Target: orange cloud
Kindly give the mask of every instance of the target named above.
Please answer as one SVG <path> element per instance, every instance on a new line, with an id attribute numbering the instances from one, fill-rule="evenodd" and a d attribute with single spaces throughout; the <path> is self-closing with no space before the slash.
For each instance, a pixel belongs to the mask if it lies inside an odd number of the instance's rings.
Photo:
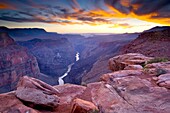
<path id="1" fill-rule="evenodd" d="M 7 4 L 0 3 L 0 9 L 9 9 L 16 10 L 16 8 Z"/>
<path id="2" fill-rule="evenodd" d="M 131 3 L 130 5 L 130 0 L 120 0 L 120 2 L 122 5 L 122 6 L 126 7 L 130 7 Z"/>
<path id="3" fill-rule="evenodd" d="M 166 8 L 170 5 L 168 0 L 159 1 L 159 2 L 155 0 L 155 1 L 153 0 L 148 3 L 148 2 L 140 0 L 135 0 L 131 1 L 129 0 L 121 0 L 117 1 L 111 0 L 104 0 L 106 1 L 106 5 L 108 9 L 112 11 L 112 13 L 116 13 L 115 14 L 111 16 L 114 18 L 135 18 L 137 19 L 146 21 L 151 22 L 167 25 L 170 25 L 170 15 L 168 9 Z M 164 7 L 164 11 L 163 9 Z"/>

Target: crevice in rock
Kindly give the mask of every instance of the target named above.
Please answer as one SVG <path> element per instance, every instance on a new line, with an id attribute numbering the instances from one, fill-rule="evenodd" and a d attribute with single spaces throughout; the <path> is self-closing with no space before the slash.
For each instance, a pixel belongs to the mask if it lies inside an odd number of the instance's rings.
<path id="1" fill-rule="evenodd" d="M 24 105 L 37 110 L 42 111 L 51 111 L 51 112 L 56 110 L 52 107 L 50 106 L 45 106 L 40 104 L 36 104 L 36 106 L 34 103 L 26 101 L 24 101 L 20 99 L 19 99 Z"/>

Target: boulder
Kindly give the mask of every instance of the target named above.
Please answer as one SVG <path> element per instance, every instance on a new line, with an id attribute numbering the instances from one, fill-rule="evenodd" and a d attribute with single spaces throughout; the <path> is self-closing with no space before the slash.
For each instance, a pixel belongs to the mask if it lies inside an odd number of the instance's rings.
<path id="1" fill-rule="evenodd" d="M 52 109 L 52 110 L 57 108 L 57 107 L 59 103 L 59 98 L 56 94 L 59 92 L 56 89 L 49 85 L 41 81 L 34 78 L 29 77 L 25 76 L 20 80 L 20 81 L 17 88 L 16 93 L 17 98 L 18 98 L 28 105 L 33 107 L 42 106 L 45 108 Z"/>
<path id="2" fill-rule="evenodd" d="M 73 100 L 72 105 L 72 109 L 71 113 L 99 113 L 99 111 L 97 107 L 98 106 L 96 106 L 91 102 L 87 101 L 77 98 Z"/>
<path id="3" fill-rule="evenodd" d="M 144 55 L 137 53 L 127 53 L 129 54 L 119 55 L 114 57 L 110 59 L 109 60 L 109 66 L 112 71 L 116 71 L 126 69 L 124 68 L 130 65 L 142 65 L 146 63 L 148 61 L 154 58 L 144 56 Z"/>
<path id="4" fill-rule="evenodd" d="M 163 74 L 158 77 L 157 80 L 159 81 L 156 82 L 159 86 L 163 87 L 168 88 L 170 89 L 170 73 L 166 73 L 168 74 Z"/>
<path id="5" fill-rule="evenodd" d="M 146 68 L 149 73 L 150 71 L 150 74 L 157 75 L 158 76 L 162 74 L 169 73 L 170 73 L 170 61 L 166 62 L 162 62 L 156 63 L 148 64 L 145 66 L 145 70 Z"/>
<path id="6" fill-rule="evenodd" d="M 66 84 L 62 85 L 58 85 L 53 87 L 58 90 L 59 94 L 58 95 L 60 99 L 59 105 L 56 110 L 57 113 L 70 113 L 71 109 L 73 109 L 70 107 L 72 107 L 71 105 L 72 101 L 84 92 L 86 88 L 85 86 L 76 85 L 72 84 Z"/>
<path id="7" fill-rule="evenodd" d="M 10 92 L 8 93 L 0 94 L 0 113 L 39 113 L 38 111 L 32 108 L 26 106 L 18 99 L 17 98 L 15 95 L 15 92 Z"/>

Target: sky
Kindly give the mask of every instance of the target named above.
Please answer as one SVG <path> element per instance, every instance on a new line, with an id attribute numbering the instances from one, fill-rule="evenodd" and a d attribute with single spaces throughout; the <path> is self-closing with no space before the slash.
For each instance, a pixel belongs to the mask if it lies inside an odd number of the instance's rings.
<path id="1" fill-rule="evenodd" d="M 0 26 L 5 26 L 11 28 L 42 28 L 49 32 L 68 33 L 128 33 L 141 32 L 156 26 L 170 26 L 170 0 L 0 0 Z"/>

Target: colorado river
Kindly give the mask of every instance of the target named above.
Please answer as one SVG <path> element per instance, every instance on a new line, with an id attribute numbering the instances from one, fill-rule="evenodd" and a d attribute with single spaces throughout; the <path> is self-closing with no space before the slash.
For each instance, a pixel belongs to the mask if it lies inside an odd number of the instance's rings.
<path id="1" fill-rule="evenodd" d="M 64 83 L 64 82 L 63 78 L 66 77 L 71 70 L 71 69 L 74 64 L 73 62 L 72 64 L 68 65 L 68 70 L 64 73 L 65 74 L 58 78 L 60 79 L 58 79 L 59 85 L 63 85 Z M 79 62 L 80 57 L 79 56 L 79 52 L 77 52 L 75 57 L 77 62 L 78 60 Z"/>

